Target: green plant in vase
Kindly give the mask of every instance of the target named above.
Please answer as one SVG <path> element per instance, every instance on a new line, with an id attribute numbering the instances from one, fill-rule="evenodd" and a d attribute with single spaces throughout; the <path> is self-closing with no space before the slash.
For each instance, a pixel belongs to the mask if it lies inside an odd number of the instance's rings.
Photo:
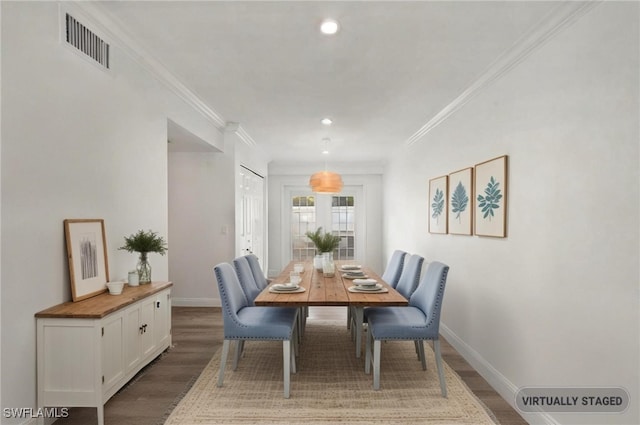
<path id="1" fill-rule="evenodd" d="M 125 238 L 125 244 L 118 249 L 139 253 L 139 260 L 136 269 L 138 273 L 140 284 L 151 283 L 151 267 L 148 261 L 148 253 L 157 253 L 161 255 L 165 254 L 167 250 L 167 245 L 163 237 L 150 230 L 146 231 L 141 230 Z"/>
<path id="2" fill-rule="evenodd" d="M 319 270 L 326 268 L 324 263 L 330 262 L 327 266 L 329 268 L 333 268 L 333 251 L 338 247 L 341 240 L 341 236 L 333 235 L 332 233 L 322 232 L 322 227 L 320 227 L 314 232 L 306 232 L 306 236 L 313 242 L 316 249 L 316 256 L 314 259 L 314 267 Z M 332 269 L 329 274 L 333 273 Z"/>

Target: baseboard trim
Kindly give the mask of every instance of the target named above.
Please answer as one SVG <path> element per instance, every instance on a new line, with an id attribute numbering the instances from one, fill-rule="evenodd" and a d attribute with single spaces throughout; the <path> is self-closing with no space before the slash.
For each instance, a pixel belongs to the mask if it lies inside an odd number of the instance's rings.
<path id="1" fill-rule="evenodd" d="M 515 404 L 515 398 L 519 388 L 510 381 L 487 361 L 476 351 L 459 337 L 449 328 L 445 324 L 441 322 L 440 327 L 440 333 L 456 350 L 500 395 L 512 408 L 519 412 L 528 423 L 535 424 L 560 425 L 554 418 L 547 413 L 543 412 L 537 413 L 523 413 L 518 410 Z"/>
<path id="2" fill-rule="evenodd" d="M 181 307 L 221 307 L 221 300 L 214 298 L 186 298 L 172 297 L 172 306 Z"/>

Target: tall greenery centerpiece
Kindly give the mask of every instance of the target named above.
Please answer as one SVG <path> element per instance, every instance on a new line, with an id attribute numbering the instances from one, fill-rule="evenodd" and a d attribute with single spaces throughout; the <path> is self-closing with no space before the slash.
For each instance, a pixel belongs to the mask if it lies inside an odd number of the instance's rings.
<path id="1" fill-rule="evenodd" d="M 341 240 L 341 237 L 331 234 L 333 233 L 322 232 L 322 227 L 320 227 L 314 232 L 307 232 L 305 235 L 313 242 L 316 249 L 316 256 L 314 259 L 314 267 L 317 269 L 329 268 L 329 269 L 333 268 L 333 251 L 338 247 Z M 328 262 L 331 264 L 324 264 Z M 330 273 L 333 273 L 332 269 Z"/>
<path id="2" fill-rule="evenodd" d="M 146 231 L 140 230 L 138 232 L 124 238 L 126 243 L 118 249 L 139 253 L 139 260 L 136 269 L 138 273 L 140 284 L 151 283 L 151 268 L 147 257 L 148 253 L 158 253 L 163 256 L 167 250 L 167 245 L 163 237 L 150 230 Z"/>
<path id="3" fill-rule="evenodd" d="M 331 252 L 337 248 L 341 240 L 341 237 L 334 235 L 330 233 L 322 232 L 322 227 L 320 227 L 314 232 L 307 232 L 306 236 L 313 242 L 318 254 L 327 252 Z"/>

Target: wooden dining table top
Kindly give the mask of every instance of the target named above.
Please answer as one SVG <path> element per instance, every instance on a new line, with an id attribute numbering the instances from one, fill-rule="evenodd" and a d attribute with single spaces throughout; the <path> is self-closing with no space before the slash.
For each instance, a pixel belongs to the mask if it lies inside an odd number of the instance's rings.
<path id="1" fill-rule="evenodd" d="M 313 306 L 354 306 L 358 307 L 371 306 L 407 306 L 409 301 L 393 288 L 383 281 L 381 277 L 365 266 L 361 268 L 369 278 L 374 279 L 387 288 L 388 292 L 378 293 L 351 292 L 347 289 L 354 285 L 353 281 L 344 277 L 340 269 L 342 265 L 356 263 L 352 261 L 336 261 L 336 270 L 333 277 L 324 277 L 322 272 L 315 269 L 311 261 L 303 262 L 291 261 L 282 271 L 254 300 L 254 304 L 258 306 L 281 306 L 290 307 Z M 272 284 L 289 282 L 289 274 L 293 269 L 294 264 L 304 264 L 304 271 L 301 275 L 301 287 L 305 288 L 305 292 L 295 293 L 275 293 L 269 292 L 269 288 Z"/>

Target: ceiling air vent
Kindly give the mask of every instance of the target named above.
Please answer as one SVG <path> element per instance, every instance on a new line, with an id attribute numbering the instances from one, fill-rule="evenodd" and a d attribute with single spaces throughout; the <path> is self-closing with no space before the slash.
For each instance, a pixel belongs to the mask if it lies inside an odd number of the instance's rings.
<path id="1" fill-rule="evenodd" d="M 103 40 L 79 22 L 70 14 L 66 14 L 66 42 L 73 46 L 97 62 L 105 68 L 109 69 L 109 45 Z"/>

